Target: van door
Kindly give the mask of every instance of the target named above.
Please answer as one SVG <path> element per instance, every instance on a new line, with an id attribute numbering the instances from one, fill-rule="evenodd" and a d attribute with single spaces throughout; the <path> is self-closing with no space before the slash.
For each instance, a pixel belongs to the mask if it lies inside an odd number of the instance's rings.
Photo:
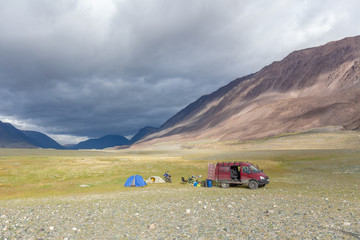
<path id="1" fill-rule="evenodd" d="M 251 179 L 252 179 L 252 173 L 251 169 L 247 166 L 242 166 L 241 169 L 241 182 L 246 183 Z"/>

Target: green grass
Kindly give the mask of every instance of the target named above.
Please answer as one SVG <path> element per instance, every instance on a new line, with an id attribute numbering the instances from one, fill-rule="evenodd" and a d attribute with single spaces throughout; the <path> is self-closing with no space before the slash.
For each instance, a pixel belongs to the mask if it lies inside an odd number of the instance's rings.
<path id="1" fill-rule="evenodd" d="M 133 191 L 123 186 L 126 179 L 133 174 L 142 175 L 145 179 L 153 175 L 161 176 L 169 169 L 173 179 L 173 184 L 152 185 L 147 188 L 177 188 L 190 187 L 179 183 L 181 178 L 190 175 L 202 175 L 205 180 L 207 173 L 207 164 L 219 161 L 248 161 L 258 165 L 264 172 L 270 176 L 271 182 L 265 189 L 271 192 L 285 192 L 289 194 L 327 195 L 336 194 L 350 198 L 359 197 L 360 177 L 360 150 L 359 145 L 355 144 L 360 138 L 358 133 L 322 133 L 292 134 L 256 141 L 238 142 L 234 141 L 224 142 L 205 141 L 174 145 L 161 144 L 142 149 L 136 149 L 113 151 L 81 151 L 26 149 L 0 149 L 0 199 L 5 199 L 62 195 L 101 193 L 119 191 Z M 90 187 L 79 187 L 86 184 Z"/>

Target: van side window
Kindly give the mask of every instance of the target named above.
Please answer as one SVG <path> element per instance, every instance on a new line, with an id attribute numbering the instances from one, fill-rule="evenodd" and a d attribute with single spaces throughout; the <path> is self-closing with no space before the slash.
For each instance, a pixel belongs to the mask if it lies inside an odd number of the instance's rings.
<path id="1" fill-rule="evenodd" d="M 242 169 L 244 173 L 250 174 L 251 172 L 250 168 L 246 166 L 243 166 Z"/>
<path id="2" fill-rule="evenodd" d="M 219 172 L 225 173 L 229 172 L 229 167 L 220 167 L 219 170 Z"/>

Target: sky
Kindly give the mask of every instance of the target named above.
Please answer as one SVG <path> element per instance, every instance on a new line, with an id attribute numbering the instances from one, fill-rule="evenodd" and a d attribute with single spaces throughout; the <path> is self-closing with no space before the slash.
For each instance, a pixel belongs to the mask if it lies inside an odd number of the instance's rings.
<path id="1" fill-rule="evenodd" d="M 189 1 L 149 0 L 66 0 L 49 1 L 45 0 L 0 0 L 0 121 L 12 123 L 19 129 L 41 131 L 63 144 L 69 144 L 110 134 L 118 134 L 130 137 L 143 127 L 148 126 L 158 127 L 183 108 L 203 95 L 211 93 L 235 79 L 258 71 L 265 66 L 280 60 L 295 50 L 322 45 L 328 42 L 360 34 L 360 20 L 358 12 L 360 0 L 324 0 L 320 1 L 304 0 L 246 0 L 242 1 L 206 0 Z"/>

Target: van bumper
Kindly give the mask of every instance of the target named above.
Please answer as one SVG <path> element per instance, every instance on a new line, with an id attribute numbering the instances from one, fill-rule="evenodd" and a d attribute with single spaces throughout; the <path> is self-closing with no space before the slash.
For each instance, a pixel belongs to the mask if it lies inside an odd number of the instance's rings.
<path id="1" fill-rule="evenodd" d="M 269 184 L 270 181 L 269 178 L 265 178 L 265 179 L 258 181 L 259 186 L 260 185 L 264 185 Z"/>

